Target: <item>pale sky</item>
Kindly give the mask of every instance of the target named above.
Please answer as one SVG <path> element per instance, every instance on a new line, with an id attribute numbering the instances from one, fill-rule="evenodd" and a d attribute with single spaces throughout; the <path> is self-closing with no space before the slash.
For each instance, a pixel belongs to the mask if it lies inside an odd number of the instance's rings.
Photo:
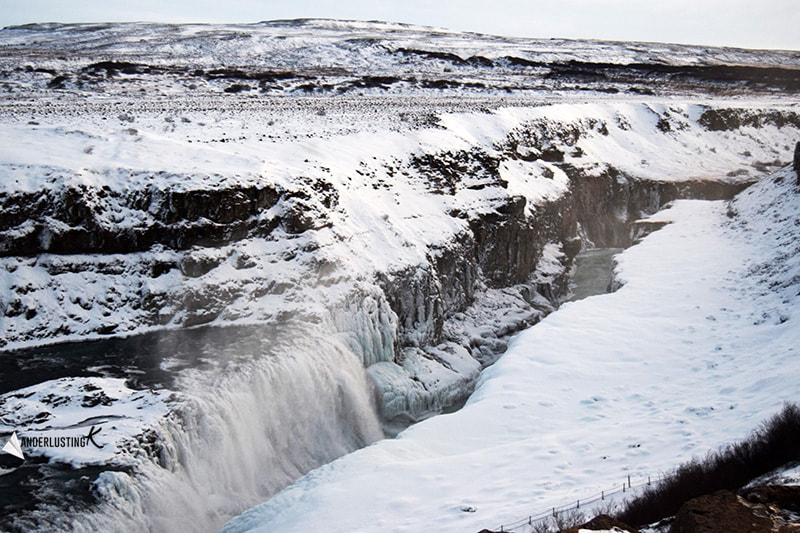
<path id="1" fill-rule="evenodd" d="M 550 38 L 555 37 L 645 41 L 800 50 L 800 0 L 438 0 L 290 0 L 286 1 L 262 0 L 0 0 L 0 27 L 33 22 L 103 22 L 126 21 L 179 22 L 243 22 L 295 18 L 330 18 L 403 22 L 507 36 Z"/>

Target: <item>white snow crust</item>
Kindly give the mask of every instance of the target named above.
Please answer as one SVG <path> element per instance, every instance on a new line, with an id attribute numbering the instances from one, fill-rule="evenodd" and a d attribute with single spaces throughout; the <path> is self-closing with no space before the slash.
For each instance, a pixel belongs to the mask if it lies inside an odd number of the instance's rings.
<path id="1" fill-rule="evenodd" d="M 612 166 L 629 177 L 666 181 L 720 178 L 737 181 L 750 179 L 790 158 L 797 128 L 765 124 L 759 128 L 744 126 L 735 132 L 709 131 L 697 123 L 706 104 L 604 102 L 504 108 L 491 111 L 442 114 L 437 127 L 389 129 L 384 122 L 394 110 L 360 114 L 353 107 L 333 116 L 311 116 L 288 109 L 277 112 L 142 112 L 134 117 L 90 113 L 73 117 L 36 111 L 0 115 L 0 192 L 14 193 L 88 186 L 124 196 L 142 190 L 199 190 L 222 187 L 271 186 L 313 194 L 312 185 L 317 178 L 331 184 L 339 203 L 331 210 L 315 203 L 308 215 L 329 220 L 331 225 L 295 236 L 276 231 L 267 238 L 250 238 L 219 248 L 196 247 L 182 253 L 157 246 L 138 253 L 0 258 L 0 309 L 19 308 L 17 315 L 3 317 L 3 350 L 57 341 L 103 338 L 96 331 L 113 324 L 115 335 L 129 335 L 160 328 L 178 328 L 190 318 L 182 304 L 186 294 L 212 294 L 218 305 L 213 325 L 264 322 L 282 314 L 336 307 L 355 284 L 371 293 L 374 273 L 390 273 L 429 262 L 429 249 L 449 246 L 456 235 L 469 231 L 468 217 L 491 212 L 510 196 L 524 195 L 528 212 L 567 193 L 567 177 L 559 167 L 543 161 L 503 160 L 499 171 L 508 188 L 493 185 L 472 189 L 474 178 L 464 178 L 453 195 L 432 194 L 424 175 L 407 163 L 412 156 L 476 149 L 501 158 L 511 139 L 519 150 L 530 150 L 525 132 L 531 131 L 565 153 L 565 161 L 589 174 L 600 174 Z M 108 227 L 147 227 L 155 222 L 150 212 L 132 210 L 113 195 L 92 198 Z M 155 278 L 150 274 L 152 263 L 212 258 L 220 265 L 197 278 L 173 269 Z M 559 140 L 558 131 L 579 130 L 580 138 L 571 146 Z M 161 303 L 157 325 L 141 302 L 147 299 Z M 33 230 L 30 223 L 10 229 L 6 237 Z M 323 277 L 319 272 L 322 261 L 334 266 L 334 273 Z M 658 130 L 659 119 L 673 124 L 669 133 Z M 466 214 L 466 219 L 449 216 L 454 208 Z M 246 258 L 252 266 L 238 268 L 239 258 Z M 740 105 L 741 110 L 758 111 L 758 105 Z M 359 132 L 341 133 L 344 124 Z M 792 104 L 777 109 L 797 110 Z M 36 309 L 34 318 L 24 311 Z"/>
<path id="2" fill-rule="evenodd" d="M 797 401 L 800 382 L 798 293 L 800 289 L 800 198 L 795 173 L 787 168 L 759 182 L 731 202 L 678 201 L 649 219 L 670 223 L 618 256 L 617 280 L 623 284 L 617 292 L 566 304 L 537 325 L 516 336 L 502 359 L 482 373 L 478 387 L 462 410 L 418 423 L 392 440 L 384 440 L 313 471 L 270 500 L 229 522 L 223 531 L 398 531 L 467 531 L 494 528 L 589 495 L 625 480 L 671 471 L 678 463 L 744 437 L 786 401 Z"/>
<path id="3" fill-rule="evenodd" d="M 132 447 L 135 438 L 140 436 L 167 414 L 170 402 L 168 392 L 153 390 L 134 390 L 126 386 L 123 379 L 111 378 L 83 378 L 72 377 L 49 381 L 0 395 L 0 409 L 4 413 L 0 423 L 0 432 L 7 433 L 21 430 L 18 437 L 51 439 L 52 446 L 24 447 L 28 455 L 44 456 L 51 462 L 67 463 L 75 467 L 91 464 L 120 465 L 127 461 L 123 458 Z M 95 425 L 98 432 L 93 438 L 95 444 L 87 440 L 78 445 L 75 440 L 87 436 Z"/>

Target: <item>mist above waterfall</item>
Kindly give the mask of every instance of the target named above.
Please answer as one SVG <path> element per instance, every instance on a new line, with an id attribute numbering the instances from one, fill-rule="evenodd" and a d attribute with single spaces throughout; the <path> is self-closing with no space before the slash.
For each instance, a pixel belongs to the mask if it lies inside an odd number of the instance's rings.
<path id="1" fill-rule="evenodd" d="M 67 528 L 68 522 L 94 530 L 131 530 L 145 527 L 154 531 L 184 531 L 189 522 L 195 531 L 214 531 L 231 516 L 273 494 L 313 468 L 382 438 L 374 398 L 361 360 L 335 334 L 310 325 L 289 321 L 280 327 L 240 328 L 238 340 L 226 333 L 226 346 L 216 345 L 222 353 L 204 352 L 216 370 L 199 367 L 182 370 L 175 380 L 170 412 L 147 429 L 137 444 L 128 442 L 125 451 L 117 454 L 113 462 L 126 466 L 101 473 L 93 484 L 101 503 L 78 516 L 61 517 L 47 506 L 16 525 L 38 530 Z"/>

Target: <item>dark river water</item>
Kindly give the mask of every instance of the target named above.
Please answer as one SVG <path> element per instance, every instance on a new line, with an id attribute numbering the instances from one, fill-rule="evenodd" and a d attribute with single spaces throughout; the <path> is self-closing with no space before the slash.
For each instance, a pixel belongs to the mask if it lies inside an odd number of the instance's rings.
<path id="1" fill-rule="evenodd" d="M 275 338 L 274 326 L 207 327 L 187 330 L 161 331 L 137 335 L 131 337 L 68 343 L 0 352 L 0 395 L 47 381 L 67 377 L 112 377 L 125 379 L 128 387 L 135 389 L 171 389 L 181 370 L 188 368 L 207 368 L 212 371 L 230 360 L 263 356 L 271 350 L 266 338 Z M 44 457 L 27 457 L 24 462 L 8 454 L 0 454 L 0 531 L 26 531 L 28 526 L 14 523 L 14 517 L 45 506 L 51 515 L 60 509 L 81 508 L 94 502 L 91 484 L 101 472 L 119 469 L 107 466 L 89 466 L 77 468 L 58 463 L 49 464 Z"/>
<path id="2" fill-rule="evenodd" d="M 4 352 L 0 352 L 0 394 L 23 388 L 46 381 L 66 377 L 106 377 L 125 378 L 129 387 L 134 389 L 157 388 L 169 388 L 181 369 L 218 365 L 234 358 L 263 355 L 268 349 L 264 342 L 265 338 L 274 338 L 276 326 L 271 325 L 251 326 L 205 327 L 193 329 L 154 332 L 136 335 L 131 337 L 67 343 Z"/>
<path id="3" fill-rule="evenodd" d="M 591 296 L 610 292 L 613 279 L 614 256 L 623 250 L 619 248 L 599 248 L 582 252 L 576 256 L 576 268 L 572 283 L 572 294 L 569 300 L 576 301 Z"/>

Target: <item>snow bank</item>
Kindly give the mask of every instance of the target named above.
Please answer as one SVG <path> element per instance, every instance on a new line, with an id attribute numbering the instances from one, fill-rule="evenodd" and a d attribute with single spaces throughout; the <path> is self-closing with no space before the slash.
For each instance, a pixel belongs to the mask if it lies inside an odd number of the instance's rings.
<path id="1" fill-rule="evenodd" d="M 66 463 L 76 467 L 94 464 L 120 465 L 126 462 L 124 455 L 135 440 L 165 416 L 170 402 L 165 391 L 135 390 L 126 386 L 123 379 L 111 378 L 80 378 L 74 377 L 49 381 L 0 395 L 0 410 L 3 414 L 0 424 L 0 432 L 9 434 L 20 428 L 25 428 L 18 436 L 23 439 L 23 446 L 29 455 L 43 456 L 54 462 Z M 25 439 L 46 439 L 41 441 L 44 445 L 27 446 Z M 91 439 L 86 438 L 94 427 Z"/>
<path id="2" fill-rule="evenodd" d="M 797 401 L 800 387 L 798 292 L 800 288 L 800 203 L 793 173 L 786 169 L 752 187 L 729 206 L 721 202 L 680 201 L 651 218 L 671 223 L 618 256 L 618 279 L 625 283 L 617 292 L 570 303 L 514 339 L 504 357 L 482 374 L 477 390 L 462 411 L 430 419 L 408 429 L 396 439 L 379 442 L 314 471 L 272 499 L 229 522 L 223 531 L 419 531 L 430 529 L 459 532 L 498 526 L 601 490 L 630 475 L 638 477 L 666 472 L 685 459 L 742 437 L 787 401 Z"/>

